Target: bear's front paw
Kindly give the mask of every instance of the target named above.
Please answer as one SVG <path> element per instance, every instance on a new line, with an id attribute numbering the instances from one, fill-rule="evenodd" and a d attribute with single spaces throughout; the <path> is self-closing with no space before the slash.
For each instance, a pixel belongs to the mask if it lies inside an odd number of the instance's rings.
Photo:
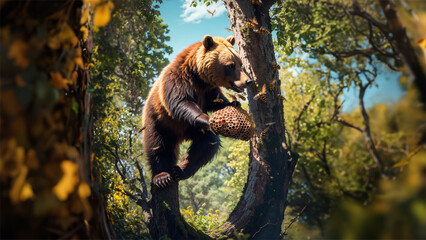
<path id="1" fill-rule="evenodd" d="M 159 188 L 163 188 L 167 186 L 168 184 L 172 182 L 172 178 L 170 174 L 166 172 L 162 172 L 154 176 L 153 181 L 154 185 Z"/>
<path id="2" fill-rule="evenodd" d="M 184 174 L 182 170 L 179 166 L 174 166 L 172 170 L 172 173 L 173 177 L 176 181 L 183 180 L 184 178 Z"/>

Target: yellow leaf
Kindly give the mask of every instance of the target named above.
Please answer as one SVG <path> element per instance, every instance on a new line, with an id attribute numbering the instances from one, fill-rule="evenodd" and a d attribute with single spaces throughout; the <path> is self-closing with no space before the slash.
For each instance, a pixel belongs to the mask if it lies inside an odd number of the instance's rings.
<path id="1" fill-rule="evenodd" d="M 75 33 L 71 27 L 66 23 L 64 23 L 61 29 L 60 36 L 61 42 L 70 42 L 72 46 L 74 46 L 78 43 L 78 39 L 75 34 Z"/>
<path id="2" fill-rule="evenodd" d="M 112 1 L 110 0 L 107 2 L 107 4 L 110 10 L 114 9 L 114 5 Z"/>
<path id="3" fill-rule="evenodd" d="M 416 43 L 425 50 L 426 50 L 426 38 L 424 38 L 420 40 Z"/>
<path id="4" fill-rule="evenodd" d="M 75 34 L 72 28 L 66 23 L 63 23 L 61 27 L 59 31 L 60 32 L 55 33 L 55 31 L 51 31 L 51 32 L 47 41 L 47 45 L 53 50 L 57 50 L 60 48 L 61 44 L 62 46 L 73 47 L 78 43 L 78 39 Z M 72 46 L 67 46 L 67 45 L 71 45 Z"/>
<path id="5" fill-rule="evenodd" d="M 78 56 L 74 58 L 74 62 L 82 69 L 86 69 L 84 67 L 83 61 L 81 57 Z"/>
<path id="6" fill-rule="evenodd" d="M 91 194 L 91 190 L 88 184 L 84 182 L 82 182 L 79 184 L 78 191 L 79 197 L 82 199 L 84 199 L 90 196 Z"/>
<path id="7" fill-rule="evenodd" d="M 95 65 L 93 63 L 89 63 L 86 68 L 87 70 L 91 69 L 89 68 Z"/>
<path id="8" fill-rule="evenodd" d="M 34 197 L 34 193 L 31 186 L 28 182 L 26 182 L 23 187 L 20 195 L 20 200 L 23 201 L 27 200 L 28 199 L 33 199 Z"/>
<path id="9" fill-rule="evenodd" d="M 86 26 L 82 26 L 80 29 L 80 30 L 83 34 L 83 40 L 86 41 L 88 36 L 88 30 Z"/>
<path id="10" fill-rule="evenodd" d="M 61 44 L 60 41 L 59 37 L 58 37 L 59 35 L 57 34 L 55 35 L 50 35 L 47 40 L 47 45 L 48 45 L 50 49 L 54 50 L 58 50 L 59 49 Z"/>
<path id="11" fill-rule="evenodd" d="M 63 201 L 67 199 L 69 195 L 73 192 L 79 180 L 79 176 L 78 178 L 77 173 L 78 166 L 73 162 L 69 160 L 66 160 L 61 163 L 61 168 L 63 172 L 63 175 L 59 182 L 53 187 L 53 193 L 57 196 L 59 200 Z"/>
<path id="12" fill-rule="evenodd" d="M 101 5 L 96 7 L 93 19 L 93 24 L 95 28 L 105 26 L 110 20 L 111 14 L 110 10 L 110 6 L 106 4 Z"/>
<path id="13" fill-rule="evenodd" d="M 72 82 L 62 77 L 61 73 L 57 72 L 50 72 L 51 81 L 50 81 L 53 86 L 58 89 L 63 89 L 68 90 L 68 85 L 66 85 L 71 83 Z"/>
<path id="14" fill-rule="evenodd" d="M 93 214 L 92 209 L 89 202 L 87 198 L 91 195 L 91 189 L 87 183 L 85 182 L 81 182 L 79 185 L 78 189 L 78 193 L 79 197 L 80 197 L 84 212 L 84 216 L 86 220 L 90 220 Z"/>
<path id="15" fill-rule="evenodd" d="M 14 60 L 14 64 L 19 67 L 23 69 L 27 67 L 29 65 L 28 52 L 29 49 L 27 44 L 23 41 L 22 40 L 18 40 L 14 42 L 13 42 L 9 49 L 8 56 L 9 58 Z"/>
<path id="16" fill-rule="evenodd" d="M 84 9 L 81 16 L 80 23 L 81 24 L 85 24 L 89 19 L 90 15 L 89 11 L 89 7 L 85 5 L 84 6 L 83 5 Z"/>
<path id="17" fill-rule="evenodd" d="M 71 76 L 71 80 L 72 84 L 76 84 L 75 83 L 77 79 L 78 75 L 77 71 L 73 71 Z"/>
<path id="18" fill-rule="evenodd" d="M 21 194 L 26 178 L 28 172 L 28 168 L 24 165 L 22 165 L 19 169 L 19 173 L 13 181 L 9 194 L 10 199 L 12 203 L 16 203 L 19 202 Z M 16 153 L 17 161 L 21 154 L 23 154 L 23 147 L 21 152 L 17 150 L 21 150 L 21 147 L 20 147 L 16 149 Z"/>

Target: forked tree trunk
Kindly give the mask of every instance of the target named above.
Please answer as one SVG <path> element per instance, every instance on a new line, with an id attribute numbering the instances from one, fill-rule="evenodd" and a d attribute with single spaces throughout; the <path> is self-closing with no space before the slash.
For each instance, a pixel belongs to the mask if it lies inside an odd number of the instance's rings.
<path id="1" fill-rule="evenodd" d="M 281 229 L 289 185 L 297 159 L 297 154 L 291 154 L 286 143 L 283 110 L 283 104 L 281 98 L 279 74 L 273 63 L 276 63 L 272 35 L 256 33 L 261 28 L 271 31 L 271 24 L 269 14 L 270 8 L 275 1 L 263 1 L 258 5 L 246 0 L 224 0 L 234 33 L 238 50 L 245 68 L 256 84 L 248 88 L 248 98 L 250 111 L 253 115 L 257 134 L 251 139 L 251 145 L 249 173 L 243 194 L 237 206 L 223 226 L 226 235 L 230 235 L 234 231 L 241 231 L 250 234 L 251 238 L 258 239 L 275 239 L 280 237 Z M 265 103 L 260 99 L 254 101 L 254 96 L 260 92 L 265 84 L 267 89 Z M 253 30 L 247 22 L 258 24 Z"/>
<path id="2" fill-rule="evenodd" d="M 271 35 L 256 33 L 245 24 L 255 18 L 259 26 L 270 31 L 269 9 L 274 1 L 264 1 L 259 5 L 253 5 L 251 1 L 243 0 L 224 0 L 226 5 L 240 55 L 247 72 L 251 75 L 256 84 L 248 89 L 248 94 L 250 111 L 253 115 L 256 126 L 256 134 L 251 140 L 251 145 L 249 174 L 243 195 L 227 221 L 215 231 L 210 232 L 210 237 L 233 237 L 235 232 L 242 232 L 250 235 L 250 239 L 276 239 L 280 238 L 281 229 L 286 203 L 288 188 L 297 159 L 297 154 L 291 154 L 286 144 L 282 101 L 280 97 L 280 83 L 278 71 L 272 63 L 275 62 L 274 48 Z M 152 195 L 153 219 L 156 230 L 152 237 L 157 238 L 166 235 L 172 238 L 210 238 L 195 231 L 185 223 L 179 213 L 178 194 L 178 187 L 176 183 L 164 190 L 153 189 Z M 259 100 L 252 99 L 262 88 L 264 84 L 267 88 L 266 102 Z M 275 81 L 274 86 L 269 85 Z"/>

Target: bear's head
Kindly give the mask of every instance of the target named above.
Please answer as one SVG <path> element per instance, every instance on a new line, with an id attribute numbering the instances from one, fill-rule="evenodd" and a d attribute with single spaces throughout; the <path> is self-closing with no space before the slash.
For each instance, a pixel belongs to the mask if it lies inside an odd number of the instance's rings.
<path id="1" fill-rule="evenodd" d="M 242 65 L 242 62 L 238 54 L 233 47 L 235 41 L 234 37 L 231 36 L 225 39 L 218 37 L 211 37 L 210 35 L 206 35 L 203 40 L 201 45 L 197 52 L 197 69 L 200 76 L 203 81 L 208 84 L 215 87 L 224 87 L 228 89 L 231 89 L 237 92 L 243 92 L 246 85 L 252 82 L 252 81 L 245 72 Z"/>

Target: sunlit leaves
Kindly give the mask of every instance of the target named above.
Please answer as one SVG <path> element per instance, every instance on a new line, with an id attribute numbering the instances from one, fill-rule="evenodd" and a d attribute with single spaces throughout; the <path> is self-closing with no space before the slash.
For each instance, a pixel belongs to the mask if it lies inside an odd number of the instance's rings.
<path id="1" fill-rule="evenodd" d="M 80 198 L 83 198 L 81 199 L 87 198 L 91 195 L 91 191 L 90 187 L 87 183 L 83 182 L 82 181 L 79 185 L 78 190 L 78 194 Z"/>
<path id="2" fill-rule="evenodd" d="M 202 206 L 194 213 L 193 207 L 189 206 L 185 209 L 181 209 L 180 211 L 182 215 L 185 219 L 187 223 L 188 223 L 194 227 L 199 229 L 203 231 L 207 231 L 212 230 L 216 228 L 220 225 L 220 221 L 218 221 L 220 213 L 220 210 L 215 210 L 213 213 L 213 209 L 210 208 L 207 214 L 203 214 L 204 208 L 206 204 L 202 204 Z"/>
<path id="3" fill-rule="evenodd" d="M 61 163 L 61 169 L 63 173 L 63 175 L 59 182 L 54 186 L 53 191 L 55 193 L 59 200 L 63 201 L 67 199 L 69 194 L 72 193 L 79 180 L 78 176 L 77 175 L 77 171 L 78 167 L 77 166 L 74 162 L 67 160 L 66 160 Z"/>
<path id="4" fill-rule="evenodd" d="M 72 83 L 71 82 L 71 81 L 66 79 L 62 77 L 61 73 L 57 72 L 52 72 L 48 73 L 50 74 L 51 83 L 55 88 L 62 89 L 68 89 L 68 84 Z"/>
<path id="5" fill-rule="evenodd" d="M 29 48 L 27 44 L 23 41 L 21 40 L 17 40 L 11 44 L 8 54 L 8 57 L 14 60 L 15 65 L 23 69 L 27 67 L 29 63 L 28 54 Z"/>
<path id="6" fill-rule="evenodd" d="M 141 229 L 145 227 L 142 221 L 143 217 L 141 210 L 132 199 L 122 192 L 124 191 L 141 197 L 142 191 L 141 182 L 137 179 L 148 176 L 148 168 L 142 165 L 141 144 L 141 135 L 136 132 L 141 126 L 141 113 L 144 100 L 149 90 L 149 86 L 167 62 L 165 55 L 172 50 L 164 43 L 169 39 L 166 35 L 168 29 L 159 16 L 159 12 L 153 8 L 151 1 L 115 2 L 114 10 L 110 16 L 112 4 L 102 1 L 94 9 L 94 25 L 98 25 L 110 18 L 107 26 L 99 29 L 94 35 L 95 44 L 92 64 L 87 64 L 86 68 L 90 68 L 92 79 L 91 89 L 94 119 L 94 147 L 96 155 L 95 160 L 99 172 L 98 177 L 102 180 L 103 190 L 107 200 L 110 216 L 116 228 L 126 238 L 140 238 Z M 144 176 L 141 176 L 135 166 L 135 161 L 141 164 Z M 125 184 L 115 166 L 115 162 L 127 179 Z M 107 147 L 116 152 L 119 159 L 106 150 Z"/>
<path id="7" fill-rule="evenodd" d="M 235 171 L 230 180 L 225 181 L 225 184 L 230 187 L 234 191 L 233 195 L 238 195 L 240 195 L 238 191 L 241 191 L 245 185 L 248 172 L 249 160 L 248 153 L 250 152 L 249 145 L 249 141 L 235 141 L 229 148 L 230 153 L 228 156 L 229 161 L 226 165 Z M 235 196 L 235 201 L 239 197 Z"/>
<path id="8" fill-rule="evenodd" d="M 80 24 L 86 24 L 90 19 L 90 17 L 89 6 L 85 5 L 84 7 L 83 5 L 83 9 L 82 14 L 80 20 Z"/>
<path id="9" fill-rule="evenodd" d="M 80 29 L 80 30 L 83 34 L 83 40 L 86 41 L 88 36 L 88 28 L 86 26 L 82 26 Z"/>
<path id="10" fill-rule="evenodd" d="M 386 239 L 391 238 L 421 239 L 425 237 L 424 226 L 426 222 L 426 205 L 424 199 L 424 184 L 426 161 L 426 155 L 424 151 L 414 157 L 408 168 L 404 169 L 398 180 L 381 180 L 378 189 L 379 194 L 375 195 L 369 204 L 367 205 L 348 199 L 339 204 L 331 218 L 326 225 L 326 237 L 340 238 L 344 237 L 356 239 L 365 237 Z M 345 227 L 349 223 L 352 227 Z"/>
<path id="11" fill-rule="evenodd" d="M 70 26 L 66 23 L 64 23 L 60 25 L 58 29 L 52 29 L 49 34 L 49 36 L 47 40 L 47 45 L 53 50 L 57 50 L 62 47 L 63 48 L 68 48 L 76 46 L 78 40 L 74 32 Z"/>
<path id="12" fill-rule="evenodd" d="M 106 26 L 110 20 L 111 16 L 111 11 L 114 7 L 113 3 L 111 1 L 107 1 L 109 2 L 103 4 L 97 5 L 97 6 L 94 13 L 93 22 L 93 26 L 96 28 Z"/>

